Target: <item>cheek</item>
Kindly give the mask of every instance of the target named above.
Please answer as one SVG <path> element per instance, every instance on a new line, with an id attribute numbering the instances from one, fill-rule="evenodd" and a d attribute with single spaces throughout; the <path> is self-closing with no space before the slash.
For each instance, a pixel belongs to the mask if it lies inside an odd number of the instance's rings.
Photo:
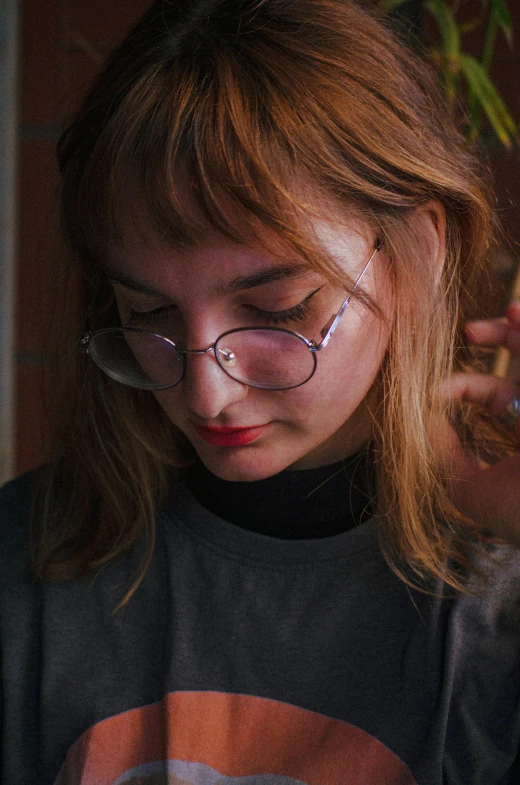
<path id="1" fill-rule="evenodd" d="M 168 390 L 158 391 L 154 391 L 153 394 L 156 400 L 174 425 L 180 425 L 182 421 L 182 412 L 179 387 L 175 387 Z"/>
<path id="2" fill-rule="evenodd" d="M 369 352 L 346 352 L 319 357 L 315 375 L 308 383 L 297 389 L 276 394 L 278 398 L 271 397 L 268 407 L 272 415 L 297 432 L 313 433 L 317 437 L 325 439 L 347 422 L 360 406 L 372 388 L 377 377 L 385 351 L 386 345 L 383 341 L 377 351 Z"/>
<path id="3" fill-rule="evenodd" d="M 375 317 L 371 317 L 360 330 L 351 329 L 348 333 L 333 336 L 330 344 L 318 356 L 318 365 L 315 375 L 302 394 L 307 396 L 307 406 L 313 406 L 318 402 L 322 408 L 329 407 L 331 411 L 348 411 L 352 407 L 356 408 L 367 394 L 376 379 L 387 349 L 390 331 L 385 324 Z"/>

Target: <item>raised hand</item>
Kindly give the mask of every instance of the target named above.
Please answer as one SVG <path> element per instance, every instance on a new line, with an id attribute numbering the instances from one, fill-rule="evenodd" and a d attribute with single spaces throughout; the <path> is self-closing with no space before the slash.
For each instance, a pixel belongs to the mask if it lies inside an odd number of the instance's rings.
<path id="1" fill-rule="evenodd" d="M 453 430 L 448 433 L 443 450 L 443 461 L 447 468 L 451 495 L 456 506 L 475 521 L 481 528 L 507 540 L 520 547 L 520 417 L 520 401 L 520 387 L 512 380 L 491 375 L 472 373 L 454 374 L 444 385 L 447 397 L 479 404 L 487 408 L 491 414 L 503 420 L 507 419 L 519 447 L 518 454 L 501 460 L 492 465 L 484 465 L 464 451 Z M 470 342 L 484 346 L 503 346 L 516 355 L 520 355 L 520 302 L 513 302 L 508 308 L 504 318 L 470 322 L 466 326 L 466 336 Z"/>

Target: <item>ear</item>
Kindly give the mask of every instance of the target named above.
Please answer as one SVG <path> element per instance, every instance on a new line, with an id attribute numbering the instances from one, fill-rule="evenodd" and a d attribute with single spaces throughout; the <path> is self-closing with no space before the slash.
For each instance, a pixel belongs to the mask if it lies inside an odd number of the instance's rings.
<path id="1" fill-rule="evenodd" d="M 430 256 L 434 271 L 434 277 L 435 285 L 439 285 L 438 284 L 443 271 L 446 257 L 446 217 L 444 207 L 437 201 L 432 200 L 415 209 L 412 220 L 416 224 L 416 228 L 418 232 L 424 239 L 430 252 Z"/>

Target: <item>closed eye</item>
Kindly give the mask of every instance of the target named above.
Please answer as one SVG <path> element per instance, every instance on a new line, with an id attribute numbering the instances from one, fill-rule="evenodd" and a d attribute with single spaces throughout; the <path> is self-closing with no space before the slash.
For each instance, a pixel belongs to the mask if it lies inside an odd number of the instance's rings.
<path id="1" fill-rule="evenodd" d="M 149 311 L 140 312 L 130 308 L 128 316 L 125 323 L 125 326 L 132 326 L 136 327 L 147 326 L 161 321 L 173 310 L 177 307 L 173 305 L 160 307 Z"/>
<path id="2" fill-rule="evenodd" d="M 290 308 L 279 311 L 270 311 L 253 306 L 244 306 L 254 320 L 260 320 L 271 326 L 276 326 L 293 322 L 303 321 L 309 314 L 312 308 L 311 299 L 324 287 L 322 285 L 312 292 L 302 301 L 296 305 Z M 149 326 L 161 322 L 178 308 L 174 305 L 168 305 L 148 311 L 138 311 L 130 309 L 124 326 L 141 327 Z"/>
<path id="3" fill-rule="evenodd" d="M 271 326 L 276 326 L 293 322 L 303 321 L 308 316 L 312 309 L 311 299 L 323 288 L 323 285 L 309 294 L 304 300 L 288 309 L 280 311 L 269 311 L 252 306 L 248 306 L 247 309 L 255 319 L 260 319 Z"/>

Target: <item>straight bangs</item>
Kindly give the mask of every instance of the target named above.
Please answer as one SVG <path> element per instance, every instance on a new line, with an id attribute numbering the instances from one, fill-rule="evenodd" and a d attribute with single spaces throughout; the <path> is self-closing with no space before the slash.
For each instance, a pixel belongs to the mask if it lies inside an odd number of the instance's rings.
<path id="1" fill-rule="evenodd" d="M 141 77 L 102 130 L 82 169 L 79 185 L 76 179 L 69 193 L 65 173 L 62 216 L 65 233 L 74 252 L 89 270 L 101 266 L 111 248 L 122 243 L 126 226 L 146 239 L 156 239 L 176 249 L 205 245 L 214 230 L 239 244 L 259 244 L 275 250 L 278 256 L 295 256 L 341 285 L 346 285 L 345 272 L 324 250 L 312 228 L 312 220 L 331 220 L 331 197 L 324 192 L 319 171 L 309 171 L 297 157 L 297 148 L 312 141 L 299 139 L 292 131 L 299 124 L 291 117 L 291 103 L 259 110 L 259 91 L 246 69 L 238 69 L 228 54 L 219 52 L 210 70 L 160 70 Z M 336 210 L 335 225 L 352 225 L 352 219 L 360 216 L 359 206 L 350 198 L 347 210 Z M 265 104 L 275 102 L 266 87 Z M 286 123 L 278 122 L 276 112 Z"/>

